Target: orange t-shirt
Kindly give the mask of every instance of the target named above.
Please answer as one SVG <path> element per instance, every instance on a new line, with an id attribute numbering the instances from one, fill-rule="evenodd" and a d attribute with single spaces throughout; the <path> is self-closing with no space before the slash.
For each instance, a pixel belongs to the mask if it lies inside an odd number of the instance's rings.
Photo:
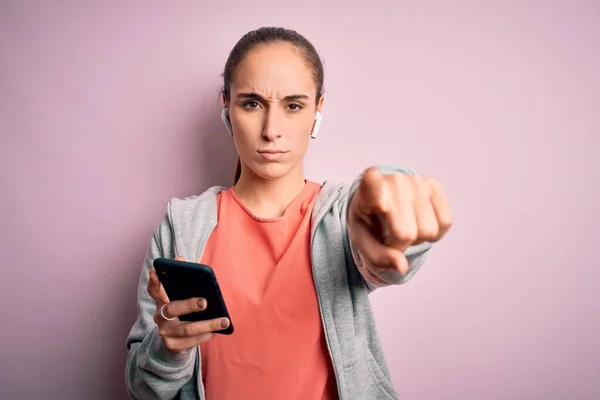
<path id="1" fill-rule="evenodd" d="M 209 239 L 200 262 L 214 268 L 235 329 L 232 335 L 216 335 L 214 339 L 201 345 L 202 373 L 207 400 L 272 399 L 324 400 L 337 399 L 337 387 L 323 333 L 316 293 L 313 281 L 310 253 L 311 215 L 314 203 L 321 187 L 318 183 L 307 181 L 304 188 L 288 207 L 282 217 L 273 219 L 262 219 L 255 216 L 246 208 L 231 188 L 220 193 L 218 199 L 218 224 Z"/>

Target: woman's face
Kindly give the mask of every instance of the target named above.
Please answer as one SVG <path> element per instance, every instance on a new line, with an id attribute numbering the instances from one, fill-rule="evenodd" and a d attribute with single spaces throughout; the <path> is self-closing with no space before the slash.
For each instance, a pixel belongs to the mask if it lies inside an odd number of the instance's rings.
<path id="1" fill-rule="evenodd" d="M 302 162 L 314 123 L 315 112 L 321 110 L 323 98 L 316 104 L 316 87 L 312 73 L 301 51 L 286 42 L 259 46 L 248 54 L 236 68 L 230 90 L 230 101 L 224 105 L 228 108 L 234 135 L 234 142 L 245 172 L 253 173 L 264 179 L 274 180 L 287 175 L 290 171 L 302 168 Z"/>

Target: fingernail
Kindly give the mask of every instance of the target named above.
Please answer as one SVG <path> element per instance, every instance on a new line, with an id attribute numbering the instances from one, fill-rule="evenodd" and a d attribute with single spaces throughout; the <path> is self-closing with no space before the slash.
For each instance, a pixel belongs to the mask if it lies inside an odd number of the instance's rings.
<path id="1" fill-rule="evenodd" d="M 205 299 L 199 299 L 197 303 L 199 308 L 201 309 L 205 309 L 207 304 Z"/>
<path id="2" fill-rule="evenodd" d="M 229 320 L 225 318 L 221 320 L 220 325 L 221 327 L 225 329 L 225 328 L 229 327 Z"/>

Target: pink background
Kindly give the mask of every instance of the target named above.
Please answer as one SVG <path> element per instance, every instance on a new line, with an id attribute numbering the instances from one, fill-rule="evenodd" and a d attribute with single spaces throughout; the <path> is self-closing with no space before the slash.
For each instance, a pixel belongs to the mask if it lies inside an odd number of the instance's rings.
<path id="1" fill-rule="evenodd" d="M 0 399 L 124 399 L 125 338 L 135 317 L 135 287 L 154 223 L 162 214 L 169 197 L 199 193 L 212 184 L 230 184 L 235 154 L 219 118 L 219 75 L 231 48 L 242 33 L 265 24 L 296 28 L 314 42 L 325 60 L 327 97 L 320 139 L 312 143 L 307 159 L 307 175 L 313 179 L 349 180 L 371 163 L 405 163 L 442 181 L 454 206 L 457 224 L 446 239 L 437 246 L 424 270 L 408 286 L 381 290 L 372 299 L 393 378 L 404 399 L 600 399 L 600 258 L 598 254 L 600 185 L 600 6 L 597 1 L 432 2 L 427 1 L 328 3 L 237 1 L 209 5 L 201 1 L 1 1 L 0 6 L 0 187 L 2 276 L 0 280 Z"/>

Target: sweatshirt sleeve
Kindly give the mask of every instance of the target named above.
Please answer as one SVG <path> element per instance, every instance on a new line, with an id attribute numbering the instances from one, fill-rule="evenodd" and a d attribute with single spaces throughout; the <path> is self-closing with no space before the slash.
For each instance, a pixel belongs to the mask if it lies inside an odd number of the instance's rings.
<path id="1" fill-rule="evenodd" d="M 150 296 L 147 291 L 150 270 L 153 266 L 154 259 L 161 257 L 172 257 L 171 230 L 166 214 L 163 219 L 157 224 L 145 258 L 137 290 L 137 300 L 138 316 L 126 340 L 128 354 L 126 368 L 126 383 L 130 399 L 174 399 L 184 384 L 193 378 L 197 349 L 191 349 L 187 352 L 182 354 L 174 354 L 167 349 L 158 333 L 158 328 L 153 319 L 156 308 L 154 300 Z"/>
<path id="2" fill-rule="evenodd" d="M 408 261 L 409 265 L 408 271 L 404 275 L 394 270 L 384 270 L 373 267 L 365 263 L 350 238 L 347 231 L 347 221 L 349 205 L 353 197 L 361 182 L 363 174 L 360 174 L 354 181 L 350 187 L 342 215 L 342 222 L 346 227 L 351 255 L 368 288 L 372 290 L 382 287 L 392 285 L 399 285 L 408 282 L 417 272 L 425 262 L 429 251 L 433 247 L 431 243 L 425 242 L 408 248 L 404 253 Z M 414 171 L 408 167 L 402 166 L 391 166 L 386 165 L 378 167 L 383 174 L 393 174 L 397 173 L 415 175 Z"/>

